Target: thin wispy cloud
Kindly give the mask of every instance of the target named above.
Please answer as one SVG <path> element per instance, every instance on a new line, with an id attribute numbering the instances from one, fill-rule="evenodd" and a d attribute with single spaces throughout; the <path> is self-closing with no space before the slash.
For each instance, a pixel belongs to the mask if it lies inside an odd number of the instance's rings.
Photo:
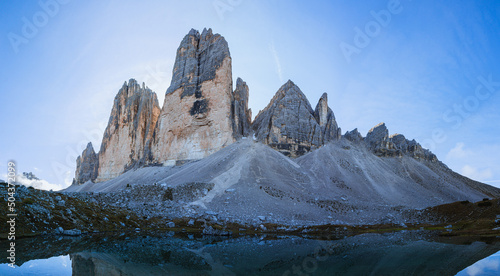
<path id="1" fill-rule="evenodd" d="M 278 75 L 280 82 L 280 83 L 284 83 L 284 81 L 281 64 L 279 59 L 278 54 L 275 48 L 274 41 L 272 41 L 269 46 L 269 48 L 273 56 L 275 62 L 276 68 L 276 72 Z"/>
<path id="2" fill-rule="evenodd" d="M 281 84 L 289 78 L 298 84 L 312 103 L 324 92 L 328 92 L 330 105 L 343 132 L 357 128 L 364 134 L 376 124 L 385 121 L 391 133 L 401 133 L 429 148 L 435 130 L 441 129 L 447 139 L 434 143 L 433 152 L 452 169 L 458 172 L 465 171 L 471 175 L 488 176 L 488 167 L 493 174 L 489 179 L 500 179 L 499 142 L 500 126 L 493 123 L 499 120 L 500 94 L 492 92 L 487 101 L 481 101 L 473 112 L 464 109 L 480 84 L 478 77 L 492 75 L 493 84 L 500 82 L 498 67 L 500 40 L 495 32 L 500 28 L 500 12 L 493 2 L 484 1 L 436 6 L 431 1 L 403 2 L 405 10 L 348 65 L 337 45 L 342 41 L 354 41 L 354 27 L 363 28 L 372 18 L 369 11 L 381 9 L 379 4 L 366 0 L 358 3 L 344 3 L 329 1 L 328 5 L 313 5 L 300 1 L 289 1 L 286 6 L 279 2 L 249 1 L 225 14 L 225 20 L 221 21 L 211 1 L 135 2 L 70 1 L 41 31 L 15 54 L 7 37 L 8 32 L 20 32 L 23 25 L 21 18 L 33 16 L 31 9 L 40 10 L 38 2 L 26 3 L 0 2 L 0 8 L 9 12 L 2 25 L 4 43 L 0 43 L 0 58 L 4 65 L 0 70 L 0 101 L 6 105 L 0 112 L 1 117 L 17 136 L 7 135 L 0 138 L 1 153 L 0 174 L 8 159 L 15 159 L 24 171 L 40 168 L 39 176 L 51 183 L 65 183 L 68 169 L 74 176 L 75 160 L 82 146 L 91 140 L 98 151 L 102 132 L 100 122 L 107 123 L 115 95 L 125 81 L 133 77 L 157 93 L 160 105 L 170 81 L 176 50 L 185 34 L 192 28 L 200 30 L 209 27 L 226 38 L 231 51 L 233 78 L 242 77 L 250 87 L 250 107 L 256 112 L 265 107 Z M 53 170 L 55 161 L 63 165 L 63 170 Z M 451 123 L 443 119 L 443 115 L 450 110 Z M 453 128 L 458 117 L 462 123 L 460 129 Z M 90 18 L 93 22 L 83 22 L 80 18 Z"/>

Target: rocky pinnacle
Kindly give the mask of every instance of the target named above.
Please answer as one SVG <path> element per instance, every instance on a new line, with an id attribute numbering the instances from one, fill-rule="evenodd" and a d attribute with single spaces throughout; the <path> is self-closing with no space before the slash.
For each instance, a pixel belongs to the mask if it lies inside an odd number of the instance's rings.
<path id="1" fill-rule="evenodd" d="M 333 113 L 328 107 L 326 93 L 320 98 L 315 112 L 311 107 L 309 102 L 298 86 L 289 80 L 278 90 L 268 106 L 257 115 L 252 125 L 257 140 L 271 146 L 286 155 L 292 157 L 298 157 L 332 140 L 337 140 L 340 136 L 340 131 L 335 120 Z"/>

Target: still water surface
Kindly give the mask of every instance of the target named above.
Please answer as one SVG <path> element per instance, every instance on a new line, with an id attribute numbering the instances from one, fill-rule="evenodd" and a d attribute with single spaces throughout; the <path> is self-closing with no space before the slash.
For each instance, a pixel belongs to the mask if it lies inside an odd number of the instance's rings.
<path id="1" fill-rule="evenodd" d="M 333 240 L 329 239 L 323 240 L 292 236 L 246 236 L 235 238 L 202 237 L 172 232 L 168 233 L 121 235 L 86 235 L 79 238 L 50 236 L 22 239 L 16 243 L 16 262 L 19 266 L 14 269 L 8 267 L 3 259 L 0 263 L 0 275 L 199 275 L 441 275 L 500 275 L 500 240 L 472 240 L 441 238 L 430 232 L 424 231 L 407 231 L 387 234 L 367 234 Z M 1 250 L 5 252 L 6 241 L 1 241 Z"/>

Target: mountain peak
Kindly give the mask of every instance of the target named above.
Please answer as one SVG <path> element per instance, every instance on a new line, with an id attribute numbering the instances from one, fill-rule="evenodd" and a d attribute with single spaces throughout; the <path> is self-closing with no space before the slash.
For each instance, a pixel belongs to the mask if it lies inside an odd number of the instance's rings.
<path id="1" fill-rule="evenodd" d="M 95 181 L 98 175 L 98 171 L 99 161 L 98 156 L 95 152 L 93 146 L 91 142 L 89 142 L 84 150 L 81 155 L 77 157 L 76 164 L 77 162 L 75 177 L 73 180 L 73 184 L 78 184 L 76 185 L 82 184 L 88 181 Z"/>
<path id="2" fill-rule="evenodd" d="M 130 79 L 127 85 L 124 85 L 118 92 L 115 98 L 108 123 L 103 138 L 98 156 L 99 162 L 98 176 L 97 181 L 104 181 L 115 177 L 133 167 L 144 164 L 149 154 L 148 144 L 152 136 L 160 110 L 156 94 L 146 87 L 143 82 L 142 88 L 135 79 Z"/>
<path id="3" fill-rule="evenodd" d="M 232 62 L 227 41 L 219 34 L 214 34 L 211 29 L 205 28 L 200 35 L 192 31 L 185 37 L 178 47 L 171 84 L 166 93 L 164 103 L 151 146 L 152 163 L 162 163 L 168 160 L 183 160 L 200 159 L 219 150 L 235 141 L 240 135 L 244 135 L 248 129 L 241 120 L 245 121 L 248 113 L 248 87 L 237 81 L 237 89 L 233 92 L 232 73 Z M 236 96 L 238 103 L 234 100 Z"/>
<path id="4" fill-rule="evenodd" d="M 281 86 L 274 96 L 271 101 L 255 118 L 252 128 L 254 129 L 257 140 L 267 144 L 288 156 L 297 157 L 319 147 L 329 141 L 338 139 L 340 133 L 332 111 L 328 108 L 326 96 L 320 99 L 315 112 L 312 108 L 307 98 L 296 84 L 289 80 Z"/>

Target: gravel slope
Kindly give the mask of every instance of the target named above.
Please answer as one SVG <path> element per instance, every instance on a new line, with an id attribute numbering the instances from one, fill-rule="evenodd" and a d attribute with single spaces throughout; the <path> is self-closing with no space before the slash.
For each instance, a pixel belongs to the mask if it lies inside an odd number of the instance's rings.
<path id="1" fill-rule="evenodd" d="M 174 167 L 149 167 L 130 171 L 110 181 L 69 187 L 65 192 L 111 192 L 122 195 L 121 202 L 139 203 L 146 202 L 154 207 L 150 211 L 172 213 L 177 215 L 194 217 L 208 214 L 215 219 L 257 224 L 262 221 L 291 225 L 302 224 L 365 224 L 395 222 L 404 222 L 401 215 L 403 209 L 418 209 L 462 200 L 477 201 L 487 197 L 500 197 L 500 190 L 485 184 L 473 181 L 455 173 L 439 162 L 420 161 L 409 157 L 377 157 L 361 144 L 356 144 L 344 139 L 331 143 L 297 159 L 291 159 L 263 144 L 247 139 L 243 139 L 201 160 Z M 127 192 L 131 186 L 134 191 L 142 190 L 140 197 Z M 165 207 L 165 200 L 170 204 Z"/>

